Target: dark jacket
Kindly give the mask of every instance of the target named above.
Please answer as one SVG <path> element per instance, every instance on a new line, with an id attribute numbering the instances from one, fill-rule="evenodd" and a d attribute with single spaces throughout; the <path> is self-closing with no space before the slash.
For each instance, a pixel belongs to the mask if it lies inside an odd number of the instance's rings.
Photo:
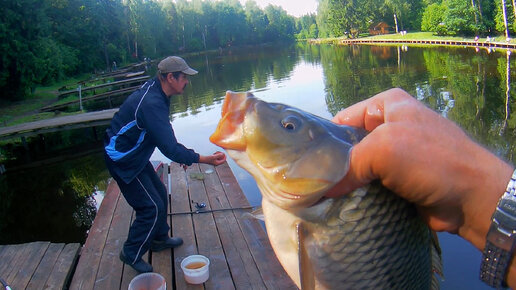
<path id="1" fill-rule="evenodd" d="M 112 119 L 110 127 L 106 130 L 105 149 L 107 156 L 107 165 L 127 183 L 131 182 L 141 171 L 148 162 L 156 147 L 168 158 L 178 163 L 189 165 L 199 162 L 199 154 L 177 142 L 170 120 L 170 101 L 161 88 L 160 82 L 157 77 L 148 81 L 141 87 L 129 96 Z"/>

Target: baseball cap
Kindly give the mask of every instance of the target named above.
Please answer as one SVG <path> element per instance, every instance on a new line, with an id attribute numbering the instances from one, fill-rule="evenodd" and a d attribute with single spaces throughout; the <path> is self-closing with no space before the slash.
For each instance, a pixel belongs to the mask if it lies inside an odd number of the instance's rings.
<path id="1" fill-rule="evenodd" d="M 176 56 L 170 56 L 160 61 L 158 65 L 158 69 L 160 73 L 164 73 L 181 72 L 188 75 L 194 75 L 198 73 L 199 72 L 195 70 L 188 66 L 188 65 L 185 60 L 180 57 Z"/>

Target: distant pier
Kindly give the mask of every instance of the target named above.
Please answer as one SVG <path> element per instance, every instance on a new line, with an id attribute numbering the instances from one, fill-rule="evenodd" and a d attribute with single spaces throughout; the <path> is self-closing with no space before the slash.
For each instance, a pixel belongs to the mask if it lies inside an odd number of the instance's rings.
<path id="1" fill-rule="evenodd" d="M 416 40 L 394 39 L 376 39 L 358 38 L 356 39 L 345 39 L 339 40 L 339 44 L 347 45 L 358 44 L 404 44 L 429 45 L 456 46 L 471 47 L 496 48 L 516 50 L 516 44 L 506 42 L 478 41 L 454 40 Z"/>

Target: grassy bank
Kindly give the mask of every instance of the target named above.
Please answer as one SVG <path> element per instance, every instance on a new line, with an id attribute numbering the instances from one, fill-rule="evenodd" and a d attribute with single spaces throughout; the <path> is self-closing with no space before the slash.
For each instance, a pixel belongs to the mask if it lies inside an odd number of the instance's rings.
<path id="1" fill-rule="evenodd" d="M 364 34 L 359 36 L 359 38 L 364 39 L 392 40 L 452 40 L 471 41 L 475 41 L 474 37 L 447 36 L 439 36 L 435 35 L 431 32 L 410 32 L 403 35 L 394 33 L 390 34 L 372 36 Z M 347 39 L 347 37 L 341 37 L 337 38 L 331 38 L 319 39 L 313 40 L 313 42 L 320 43 L 335 43 L 343 39 Z M 506 38 L 502 35 L 497 35 L 489 38 L 490 42 L 506 42 Z M 487 37 L 483 37 L 478 39 L 479 42 L 485 42 L 487 39 Z M 511 39 L 509 43 L 516 43 L 516 39 Z"/>
<path id="2" fill-rule="evenodd" d="M 51 118 L 55 116 L 55 114 L 50 112 L 41 113 L 37 111 L 44 106 L 58 102 L 59 89 L 63 87 L 76 87 L 78 82 L 91 77 L 87 74 L 83 74 L 48 86 L 37 87 L 33 93 L 27 96 L 25 100 L 22 101 L 10 102 L 3 101 L 0 105 L 0 126 L 10 126 L 23 123 Z M 64 112 L 63 115 L 67 115 Z"/>

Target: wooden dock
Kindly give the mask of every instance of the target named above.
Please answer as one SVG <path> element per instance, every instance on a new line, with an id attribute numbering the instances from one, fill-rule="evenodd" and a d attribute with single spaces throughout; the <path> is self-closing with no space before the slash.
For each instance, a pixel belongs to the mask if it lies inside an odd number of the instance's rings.
<path id="1" fill-rule="evenodd" d="M 171 228 L 171 235 L 182 237 L 185 243 L 176 249 L 159 252 L 150 252 L 143 257 L 153 265 L 154 271 L 164 276 L 167 282 L 167 289 L 297 289 L 280 265 L 276 258 L 263 228 L 257 220 L 241 217 L 250 210 L 250 206 L 227 163 L 216 167 L 203 164 L 193 164 L 186 172 L 177 164 L 173 163 L 169 165 L 159 163 L 155 168 L 169 191 L 169 224 Z M 71 282 L 70 289 L 127 289 L 129 283 L 137 274 L 132 268 L 122 263 L 118 257 L 134 215 L 132 208 L 127 204 L 115 182 L 111 182 L 85 244 L 81 252 L 76 269 Z M 192 285 L 185 282 L 180 266 L 182 259 L 193 254 L 202 254 L 210 259 L 210 279 L 202 285 Z M 194 203 L 205 203 L 207 207 L 198 212 Z"/>
<path id="2" fill-rule="evenodd" d="M 107 99 L 108 105 L 112 108 L 111 98 L 122 96 L 127 96 L 129 95 L 140 87 L 140 85 L 136 86 L 133 86 L 106 92 L 98 94 L 91 96 L 84 97 L 80 100 L 78 99 L 62 103 L 45 106 L 39 109 L 39 112 L 44 112 L 57 111 L 65 109 L 73 105 L 78 105 L 82 102 L 83 103 L 90 101 L 98 101 L 102 100 Z"/>
<path id="3" fill-rule="evenodd" d="M 76 243 L 68 244 L 44 242 L 35 242 L 26 244 L 10 245 L 0 245 L 0 278 L 8 284 L 13 290 L 22 289 L 65 289 L 68 283 L 79 252 L 80 244 Z M 3 290 L 2 284 L 0 282 L 0 286 Z"/>
<path id="4" fill-rule="evenodd" d="M 424 45 L 431 45 L 452 46 L 473 47 L 494 48 L 509 49 L 513 50 L 516 49 L 516 44 L 506 42 L 484 41 L 472 41 L 450 40 L 416 40 L 394 39 L 377 39 L 358 38 L 354 39 L 343 39 L 339 41 L 339 44 L 349 45 L 356 44 L 368 44 L 372 45 L 383 44 L 401 44 Z"/>
<path id="5" fill-rule="evenodd" d="M 86 87 L 80 89 L 80 92 L 94 91 L 101 88 L 112 87 L 117 87 L 125 85 L 130 85 L 136 83 L 140 83 L 138 84 L 144 83 L 148 78 L 149 80 L 150 76 L 137 76 L 139 77 L 135 77 L 128 79 L 122 80 L 106 83 L 94 86 Z M 70 91 L 61 92 L 58 96 L 58 98 L 62 98 L 69 95 L 74 94 L 78 94 L 79 90 L 79 89 L 68 90 Z"/>
<path id="6" fill-rule="evenodd" d="M 67 130 L 80 128 L 100 126 L 109 124 L 113 116 L 119 109 L 115 109 L 105 110 L 66 116 L 31 122 L 21 124 L 7 127 L 0 127 L 0 140 L 10 139 L 11 138 L 22 137 L 22 138 L 35 135 L 63 130 Z"/>

